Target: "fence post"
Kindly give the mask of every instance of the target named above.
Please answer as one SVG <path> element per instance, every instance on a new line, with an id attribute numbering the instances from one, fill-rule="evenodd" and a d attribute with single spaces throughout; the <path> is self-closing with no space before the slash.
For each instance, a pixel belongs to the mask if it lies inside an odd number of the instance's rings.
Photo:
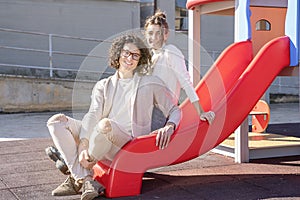
<path id="1" fill-rule="evenodd" d="M 52 79 L 53 75 L 53 65 L 52 60 L 53 56 L 52 51 L 52 34 L 49 34 L 49 67 L 50 71 L 49 69 L 50 73 L 50 76 Z"/>

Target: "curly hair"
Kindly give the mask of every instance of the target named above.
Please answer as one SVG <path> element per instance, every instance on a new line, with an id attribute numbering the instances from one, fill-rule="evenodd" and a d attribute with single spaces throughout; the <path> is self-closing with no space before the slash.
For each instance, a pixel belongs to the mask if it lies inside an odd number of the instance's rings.
<path id="1" fill-rule="evenodd" d="M 169 31 L 169 27 L 167 21 L 165 12 L 160 11 L 162 10 L 157 10 L 154 15 L 151 16 L 147 18 L 144 26 L 144 29 L 148 29 L 146 28 L 150 25 L 158 25 L 165 30 L 165 34 L 166 33 Z"/>
<path id="2" fill-rule="evenodd" d="M 141 74 L 146 74 L 149 72 L 149 68 L 151 64 L 151 55 L 149 50 L 141 38 L 133 34 L 127 34 L 118 37 L 114 40 L 110 48 L 109 53 L 109 64 L 112 68 L 119 69 L 120 64 L 119 61 L 120 55 L 123 48 L 125 44 L 131 43 L 135 45 L 140 51 L 141 56 L 139 60 L 138 65 L 134 72 L 137 72 Z"/>

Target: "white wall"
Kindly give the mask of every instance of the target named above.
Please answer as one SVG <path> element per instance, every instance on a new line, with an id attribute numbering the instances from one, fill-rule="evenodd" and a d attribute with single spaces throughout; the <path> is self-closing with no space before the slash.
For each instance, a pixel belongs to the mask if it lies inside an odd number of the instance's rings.
<path id="1" fill-rule="evenodd" d="M 80 0 L 0 0 L 0 28 L 16 29 L 17 30 L 39 32 L 50 34 L 68 35 L 78 37 L 102 39 L 104 40 L 111 36 L 126 30 L 140 27 L 140 3 L 136 1 Z M 32 35 L 6 32 L 0 31 L 0 45 L 47 50 L 48 50 L 48 37 L 44 36 Z M 49 59 L 47 53 L 38 53 L 10 50 L 0 48 L 0 63 L 4 63 L 40 66 L 49 66 Z M 71 39 L 65 39 L 53 38 L 53 50 L 57 51 L 72 52 L 86 54 L 94 48 L 98 43 L 82 41 Z M 53 62 L 54 67 L 62 67 L 76 69 L 77 70 L 84 57 L 59 55 L 54 55 Z M 43 76 L 44 72 L 39 70 L 27 70 L 0 66 L 0 72 L 6 70 L 12 74 L 20 72 L 31 73 L 36 76 Z M 68 72 L 61 73 L 61 77 L 70 76 Z"/>

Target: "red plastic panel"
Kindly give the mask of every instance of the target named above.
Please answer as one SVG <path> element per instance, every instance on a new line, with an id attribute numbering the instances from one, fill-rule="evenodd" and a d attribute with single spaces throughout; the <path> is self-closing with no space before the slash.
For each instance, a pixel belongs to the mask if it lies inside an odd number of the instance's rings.
<path id="1" fill-rule="evenodd" d="M 263 100 L 259 100 L 254 107 L 250 113 L 251 114 L 252 122 L 252 132 L 255 132 L 260 133 L 265 131 L 267 127 L 270 120 L 270 109 L 268 104 Z"/>

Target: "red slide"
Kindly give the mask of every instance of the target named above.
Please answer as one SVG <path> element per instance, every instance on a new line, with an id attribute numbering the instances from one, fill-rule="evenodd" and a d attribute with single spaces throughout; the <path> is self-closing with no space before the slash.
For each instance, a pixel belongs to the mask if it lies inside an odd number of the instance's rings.
<path id="1" fill-rule="evenodd" d="M 155 145 L 155 136 L 151 135 L 143 136 L 135 139 L 125 145 L 112 162 L 104 161 L 99 161 L 94 168 L 94 178 L 106 187 L 105 193 L 106 197 L 112 197 L 131 196 L 140 194 L 143 174 L 149 169 L 180 163 L 194 158 L 205 153 L 218 145 L 228 137 L 240 124 L 248 115 L 256 103 L 278 74 L 284 67 L 289 66 L 289 43 L 290 41 L 288 37 L 281 37 L 271 41 L 263 47 L 252 61 L 252 46 L 251 41 L 247 41 L 233 44 L 226 49 L 203 78 L 196 88 L 197 93 L 199 97 L 204 110 L 208 110 L 212 109 L 216 114 L 216 119 L 210 127 L 207 122 L 200 121 L 198 116 L 191 103 L 187 100 L 181 105 L 182 111 L 182 119 L 178 128 L 173 136 L 168 148 L 160 151 Z"/>

